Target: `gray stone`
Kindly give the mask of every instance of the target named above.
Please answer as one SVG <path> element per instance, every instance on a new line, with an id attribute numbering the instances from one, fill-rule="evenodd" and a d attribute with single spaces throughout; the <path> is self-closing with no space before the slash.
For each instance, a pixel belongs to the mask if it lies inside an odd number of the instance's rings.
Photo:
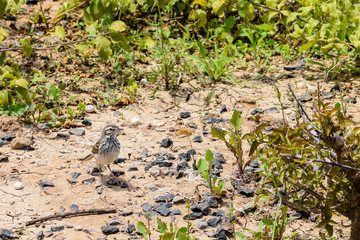
<path id="1" fill-rule="evenodd" d="M 180 111 L 180 117 L 184 119 L 185 118 L 189 118 L 191 114 L 190 112 L 186 111 Z"/>
<path id="2" fill-rule="evenodd" d="M 255 108 L 255 109 L 251 111 L 251 115 L 262 114 L 265 112 L 260 108 Z"/>
<path id="3" fill-rule="evenodd" d="M 251 202 L 249 202 L 243 205 L 239 210 L 241 215 L 243 215 L 253 211 L 256 209 L 256 206 L 252 200 Z"/>
<path id="4" fill-rule="evenodd" d="M 6 141 L 0 140 L 0 147 L 4 146 L 5 145 L 9 143 Z"/>
<path id="5" fill-rule="evenodd" d="M 206 220 L 200 220 L 202 221 L 198 221 L 196 224 L 196 226 L 200 229 L 206 229 L 208 226 L 208 222 L 207 224 Z"/>
<path id="6" fill-rule="evenodd" d="M 193 139 L 194 142 L 202 143 L 203 141 L 202 137 L 200 136 L 195 136 Z"/>
<path id="7" fill-rule="evenodd" d="M 249 165 L 249 166 L 253 168 L 257 168 L 260 167 L 260 164 L 256 158 L 255 160 L 251 161 Z"/>
<path id="8" fill-rule="evenodd" d="M 225 104 L 223 106 L 222 104 L 222 108 L 221 106 L 219 113 L 220 111 L 220 113 L 227 112 L 227 108 Z"/>
<path id="9" fill-rule="evenodd" d="M 296 220 L 303 218 L 302 217 L 301 213 L 295 212 L 297 213 L 292 213 L 291 212 L 290 217 Z"/>
<path id="10" fill-rule="evenodd" d="M 85 126 L 91 126 L 92 125 L 92 121 L 88 119 L 86 119 L 82 121 L 82 124 Z"/>
<path id="11" fill-rule="evenodd" d="M 74 228 L 76 232 L 77 231 L 82 231 L 83 230 L 83 226 L 79 225 Z"/>
<path id="12" fill-rule="evenodd" d="M 114 219 L 116 220 L 112 220 L 108 222 L 108 225 L 115 225 L 113 226 L 119 225 L 123 225 L 123 220 L 119 219 Z"/>
<path id="13" fill-rule="evenodd" d="M 158 196 L 155 198 L 155 202 L 158 203 L 166 203 L 166 199 L 165 196 Z"/>
<path id="14" fill-rule="evenodd" d="M 212 208 L 217 208 L 218 206 L 218 202 L 214 196 L 211 196 L 209 195 L 204 197 L 204 201 L 208 204 L 209 204 L 209 207 Z"/>
<path id="15" fill-rule="evenodd" d="M 44 235 L 43 230 L 40 230 L 36 235 L 36 239 L 39 240 L 40 240 L 44 239 Z"/>
<path id="16" fill-rule="evenodd" d="M 241 187 L 239 188 L 238 189 L 238 193 L 243 195 L 247 197 L 251 197 L 254 196 L 254 189 L 249 189 Z"/>
<path id="17" fill-rule="evenodd" d="M 9 142 L 16 138 L 16 135 L 13 133 L 9 133 L 1 137 L 1 140 L 8 141 Z"/>
<path id="18" fill-rule="evenodd" d="M 97 231 L 93 229 L 83 229 L 83 232 L 87 233 L 91 235 L 94 233 L 98 232 Z"/>
<path id="19" fill-rule="evenodd" d="M 5 240 L 10 239 L 19 239 L 19 237 L 15 236 L 14 237 L 14 232 L 11 231 L 7 229 L 2 229 L 0 233 L 0 238 Z"/>
<path id="20" fill-rule="evenodd" d="M 187 152 L 183 153 L 180 153 L 178 156 L 180 160 L 190 161 L 191 159 L 191 155 Z"/>
<path id="21" fill-rule="evenodd" d="M 125 172 L 123 170 L 119 169 L 112 169 L 112 174 L 113 172 L 114 176 L 120 176 L 125 175 Z"/>
<path id="22" fill-rule="evenodd" d="M 312 222 L 316 222 L 317 220 L 317 216 L 313 214 L 310 214 L 310 221 Z"/>
<path id="23" fill-rule="evenodd" d="M 131 167 L 127 170 L 130 172 L 131 171 L 138 171 L 138 168 L 136 167 Z"/>
<path id="24" fill-rule="evenodd" d="M 143 203 L 141 206 L 144 212 L 150 212 L 152 208 L 152 205 L 149 203 Z"/>
<path id="25" fill-rule="evenodd" d="M 163 216 L 168 216 L 170 214 L 170 210 L 164 205 L 157 205 L 154 207 L 154 211 L 155 211 Z"/>
<path id="26" fill-rule="evenodd" d="M 62 225 L 58 225 L 60 226 L 51 226 L 51 231 L 55 232 L 56 231 L 60 231 L 65 229 L 66 228 Z"/>
<path id="27" fill-rule="evenodd" d="M 356 98 L 354 97 L 350 97 L 346 99 L 345 100 L 346 103 L 351 103 L 356 104 L 357 102 Z"/>
<path id="28" fill-rule="evenodd" d="M 183 203 L 185 200 L 185 198 L 181 196 L 175 196 L 173 200 L 174 203 L 177 204 Z"/>
<path id="29" fill-rule="evenodd" d="M 73 129 L 69 129 L 68 132 L 73 135 L 81 136 L 85 135 L 85 130 L 83 129 L 75 128 L 71 128 Z"/>
<path id="30" fill-rule="evenodd" d="M 82 174 L 79 172 L 74 172 L 72 175 L 72 179 L 76 179 Z"/>
<path id="31" fill-rule="evenodd" d="M 106 235 L 114 234 L 119 232 L 119 228 L 115 226 L 111 225 L 105 225 L 107 226 L 102 226 L 101 229 L 102 233 Z"/>
<path id="32" fill-rule="evenodd" d="M 189 220 L 187 219 L 193 220 L 201 218 L 203 216 L 202 212 L 193 212 L 188 215 L 187 213 L 183 218 L 185 220 Z"/>
<path id="33" fill-rule="evenodd" d="M 93 176 L 92 178 L 86 179 L 82 181 L 82 182 L 86 184 L 90 184 L 94 182 L 95 182 L 95 178 Z"/>
<path id="34" fill-rule="evenodd" d="M 173 143 L 173 142 L 170 138 L 166 138 L 162 140 L 160 144 L 160 146 L 166 148 L 170 147 Z"/>
<path id="35" fill-rule="evenodd" d="M 218 161 L 222 164 L 226 163 L 226 159 L 224 158 L 223 154 L 219 153 L 215 153 L 214 157 L 214 161 Z"/>
<path id="36" fill-rule="evenodd" d="M 180 209 L 174 208 L 176 209 L 172 209 L 170 215 L 181 215 L 181 213 Z"/>
<path id="37" fill-rule="evenodd" d="M 51 126 L 47 123 L 43 123 L 39 124 L 39 129 L 42 130 L 47 130 L 51 129 Z"/>
<path id="38" fill-rule="evenodd" d="M 41 186 L 39 187 L 54 187 L 56 186 L 52 183 L 47 181 L 44 181 L 40 180 L 38 184 Z"/>
<path id="39" fill-rule="evenodd" d="M 336 94 L 333 92 L 323 92 L 322 95 L 324 99 L 330 99 L 334 97 L 335 97 Z"/>
<path id="40" fill-rule="evenodd" d="M 169 202 L 173 201 L 174 197 L 174 195 L 170 193 L 169 193 L 165 196 L 167 201 Z"/>
<path id="41" fill-rule="evenodd" d="M 210 212 L 210 207 L 208 203 L 204 203 L 200 204 L 196 204 L 190 207 L 190 209 L 194 212 L 202 212 L 204 216 L 205 215 L 208 215 Z"/>
<path id="42" fill-rule="evenodd" d="M 44 233 L 45 238 L 46 237 L 51 237 L 53 234 L 54 233 L 50 230 L 46 231 Z"/>
<path id="43" fill-rule="evenodd" d="M 75 204 L 73 204 L 70 206 L 70 210 L 73 211 L 78 211 L 79 210 L 79 206 Z"/>
<path id="44" fill-rule="evenodd" d="M 216 218 L 212 218 L 207 221 L 208 225 L 212 227 L 215 227 L 221 224 L 222 221 L 220 217 L 214 217 Z"/>
<path id="45" fill-rule="evenodd" d="M 303 94 L 299 96 L 298 99 L 300 102 L 307 102 L 312 100 L 312 96 L 309 94 Z"/>
<path id="46" fill-rule="evenodd" d="M 190 168 L 188 162 L 185 160 L 181 160 L 178 165 L 177 164 L 176 171 L 179 172 L 180 170 L 184 170 L 183 171 L 189 168 Z"/>
<path id="47" fill-rule="evenodd" d="M 57 133 L 56 139 L 57 138 L 62 138 L 66 140 L 68 140 L 70 137 L 70 135 L 65 133 Z"/>
<path id="48" fill-rule="evenodd" d="M 267 109 L 266 108 L 265 113 L 273 112 L 277 112 L 278 114 L 279 110 L 275 107 L 272 107 Z"/>

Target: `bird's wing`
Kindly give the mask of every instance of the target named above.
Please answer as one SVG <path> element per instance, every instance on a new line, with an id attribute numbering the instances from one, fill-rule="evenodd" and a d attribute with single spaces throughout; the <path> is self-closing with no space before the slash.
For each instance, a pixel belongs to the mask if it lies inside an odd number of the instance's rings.
<path id="1" fill-rule="evenodd" d="M 101 137 L 97 142 L 92 148 L 92 150 L 91 150 L 93 154 L 99 153 L 98 152 L 101 141 Z"/>

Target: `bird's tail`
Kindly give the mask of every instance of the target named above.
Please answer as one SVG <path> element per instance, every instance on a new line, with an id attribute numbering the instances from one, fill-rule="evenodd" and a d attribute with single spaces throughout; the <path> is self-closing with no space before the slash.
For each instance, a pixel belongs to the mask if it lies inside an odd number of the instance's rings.
<path id="1" fill-rule="evenodd" d="M 85 157 L 83 158 L 78 158 L 79 161 L 87 161 L 91 160 L 94 156 L 93 154 L 90 154 Z"/>

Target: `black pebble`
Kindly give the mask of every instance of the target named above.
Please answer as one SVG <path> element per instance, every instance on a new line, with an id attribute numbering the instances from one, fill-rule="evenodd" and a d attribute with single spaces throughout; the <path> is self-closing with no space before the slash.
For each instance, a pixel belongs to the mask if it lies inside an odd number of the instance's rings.
<path id="1" fill-rule="evenodd" d="M 170 138 L 166 138 L 162 140 L 160 146 L 161 144 L 161 147 L 167 148 L 171 146 L 173 143 L 173 142 Z"/>
<path id="2" fill-rule="evenodd" d="M 203 142 L 203 140 L 201 136 L 195 136 L 193 139 L 194 142 L 198 142 L 199 143 Z"/>
<path id="3" fill-rule="evenodd" d="M 336 84 L 331 88 L 330 92 L 340 91 L 340 88 L 339 84 Z"/>
<path id="4" fill-rule="evenodd" d="M 40 180 L 39 183 L 40 187 L 54 187 L 56 186 L 52 183 L 47 181 L 44 181 Z"/>
<path id="5" fill-rule="evenodd" d="M 92 121 L 88 119 L 86 119 L 82 121 L 82 124 L 86 126 L 91 126 L 92 125 Z"/>
<path id="6" fill-rule="evenodd" d="M 68 140 L 70 137 L 70 135 L 65 133 L 57 133 L 56 139 L 57 138 L 62 138 L 66 140 Z"/>
<path id="7" fill-rule="evenodd" d="M 220 113 L 227 112 L 227 110 L 226 105 L 222 105 L 222 107 L 220 109 Z"/>
<path id="8" fill-rule="evenodd" d="M 102 233 L 106 235 L 114 234 L 119 232 L 119 228 L 115 226 L 111 225 L 105 225 L 107 226 L 102 226 L 101 229 Z"/>
<path id="9" fill-rule="evenodd" d="M 1 140 L 8 141 L 10 142 L 11 141 L 15 138 L 16 138 L 16 135 L 14 133 L 10 133 L 8 134 L 7 134 L 1 137 Z"/>
<path id="10" fill-rule="evenodd" d="M 189 118 L 191 114 L 189 114 L 191 113 L 187 111 L 184 111 L 180 112 L 180 117 L 184 119 L 185 118 Z"/>

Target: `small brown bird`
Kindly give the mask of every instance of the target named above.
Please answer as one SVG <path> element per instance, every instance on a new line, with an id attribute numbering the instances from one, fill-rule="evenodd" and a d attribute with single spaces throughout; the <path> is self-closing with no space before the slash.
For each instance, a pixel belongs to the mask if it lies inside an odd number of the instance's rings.
<path id="1" fill-rule="evenodd" d="M 94 146 L 93 145 L 91 152 L 93 152 L 84 158 L 78 160 L 83 161 L 90 161 L 94 156 L 99 165 L 100 175 L 100 179 L 101 185 L 103 185 L 102 178 L 101 170 L 101 166 L 107 165 L 112 175 L 115 177 L 111 170 L 110 165 L 112 163 L 116 160 L 120 152 L 120 143 L 117 137 L 121 129 L 115 125 L 107 125 L 103 130 L 100 138 Z"/>

